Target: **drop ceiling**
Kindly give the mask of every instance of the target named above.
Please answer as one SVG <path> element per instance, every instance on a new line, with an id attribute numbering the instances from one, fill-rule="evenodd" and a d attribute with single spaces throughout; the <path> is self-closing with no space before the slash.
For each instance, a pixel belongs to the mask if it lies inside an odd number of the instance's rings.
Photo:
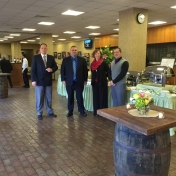
<path id="1" fill-rule="evenodd" d="M 23 41 L 28 39 L 32 39 L 38 37 L 43 33 L 49 33 L 60 36 L 52 39 L 56 42 L 60 42 L 56 39 L 64 38 L 68 41 L 73 41 L 72 36 L 81 36 L 81 38 L 86 38 L 90 37 L 88 33 L 101 33 L 101 35 L 112 34 L 118 33 L 112 29 L 118 28 L 118 24 L 119 12 L 133 7 L 140 8 L 148 9 L 148 22 L 157 21 L 166 21 L 166 24 L 172 24 L 176 22 L 176 9 L 169 8 L 176 5 L 176 0 L 109 0 L 0 0 L 0 38 L 8 35 L 12 33 L 20 33 L 21 36 L 12 38 L 0 43 L 10 43 L 14 41 Z M 60 14 L 69 9 L 72 10 L 85 12 L 84 14 L 77 16 L 67 16 Z M 51 26 L 47 26 L 39 25 L 38 23 L 44 21 L 56 23 Z M 37 30 L 33 32 L 22 32 L 22 28 L 33 28 Z M 74 31 L 77 33 L 71 35 L 62 33 L 65 31 Z M 88 29 L 84 27 L 91 26 L 101 26 L 97 29 Z M 153 25 L 148 25 L 148 27 L 153 27 Z"/>

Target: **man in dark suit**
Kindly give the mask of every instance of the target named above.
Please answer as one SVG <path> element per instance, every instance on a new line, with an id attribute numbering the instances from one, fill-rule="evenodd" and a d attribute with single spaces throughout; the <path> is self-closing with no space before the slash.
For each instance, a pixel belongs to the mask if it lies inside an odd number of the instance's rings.
<path id="1" fill-rule="evenodd" d="M 66 116 L 69 117 L 73 115 L 74 103 L 74 91 L 76 91 L 76 97 L 78 106 L 78 110 L 82 116 L 87 116 L 87 115 L 84 110 L 85 110 L 84 106 L 82 93 L 84 89 L 84 85 L 88 84 L 87 83 L 88 72 L 87 71 L 87 64 L 85 59 L 81 57 L 77 56 L 77 50 L 76 46 L 72 46 L 70 50 L 70 56 L 63 59 L 63 61 L 61 67 L 61 79 L 62 83 L 66 86 L 67 93 L 68 95 L 68 112 Z"/>
<path id="2" fill-rule="evenodd" d="M 55 115 L 53 110 L 52 107 L 52 73 L 53 73 L 58 69 L 57 65 L 53 56 L 47 54 L 47 45 L 44 43 L 43 42 L 40 46 L 40 54 L 34 56 L 32 61 L 31 72 L 32 85 L 35 87 L 36 95 L 36 108 L 38 115 L 38 120 L 42 120 L 43 118 L 42 114 L 43 112 L 44 105 L 44 101 L 45 99 L 46 108 L 48 115 L 54 118 L 58 116 L 56 115 Z"/>
<path id="3" fill-rule="evenodd" d="M 7 60 L 5 55 L 2 55 L 1 57 L 2 59 L 0 64 L 1 66 L 2 73 L 11 73 L 12 69 L 12 66 L 9 60 Z M 8 75 L 7 78 L 9 82 L 10 87 L 12 88 L 13 87 L 10 75 Z"/>

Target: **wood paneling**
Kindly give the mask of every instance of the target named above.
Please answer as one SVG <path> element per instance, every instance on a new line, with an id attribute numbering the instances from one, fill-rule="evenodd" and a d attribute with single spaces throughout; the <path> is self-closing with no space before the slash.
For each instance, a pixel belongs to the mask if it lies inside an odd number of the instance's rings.
<path id="1" fill-rule="evenodd" d="M 161 43 L 176 42 L 176 26 L 174 23 L 173 25 L 161 26 L 160 27 L 148 28 L 147 33 L 147 44 L 157 43 Z"/>
<path id="2" fill-rule="evenodd" d="M 22 64 L 20 63 L 12 63 L 13 71 L 11 73 L 11 78 L 13 87 L 20 87 L 24 85 L 22 73 Z"/>
<path id="3" fill-rule="evenodd" d="M 98 48 L 108 46 L 110 45 L 112 47 L 118 46 L 118 36 L 108 35 L 106 36 L 102 36 L 96 39 L 95 40 L 95 48 Z"/>

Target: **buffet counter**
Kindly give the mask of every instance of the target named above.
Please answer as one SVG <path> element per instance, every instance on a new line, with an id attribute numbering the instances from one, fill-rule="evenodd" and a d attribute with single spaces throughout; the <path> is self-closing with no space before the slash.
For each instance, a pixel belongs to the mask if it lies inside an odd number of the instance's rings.
<path id="1" fill-rule="evenodd" d="M 135 87 L 127 87 L 127 102 L 131 103 L 130 102 L 130 97 L 131 97 L 139 90 L 147 90 L 151 91 L 153 97 L 155 101 L 155 103 L 154 103 L 156 106 L 163 107 L 171 109 L 176 110 L 176 94 L 169 94 L 171 93 L 161 94 L 163 89 L 164 90 L 171 90 L 176 89 L 176 86 L 168 85 L 167 84 L 164 88 L 159 86 L 157 87 L 150 85 L 145 85 L 139 84 Z M 89 82 L 84 88 L 83 95 L 85 109 L 88 111 L 93 111 L 93 100 L 92 91 L 92 87 Z M 61 81 L 60 74 L 58 78 L 57 91 L 59 95 L 67 97 L 67 94 L 65 86 L 64 86 Z M 108 107 L 113 107 L 113 106 L 110 87 L 109 86 L 108 97 Z M 170 134 L 172 137 L 175 133 L 176 129 L 176 127 L 171 129 L 170 130 Z"/>

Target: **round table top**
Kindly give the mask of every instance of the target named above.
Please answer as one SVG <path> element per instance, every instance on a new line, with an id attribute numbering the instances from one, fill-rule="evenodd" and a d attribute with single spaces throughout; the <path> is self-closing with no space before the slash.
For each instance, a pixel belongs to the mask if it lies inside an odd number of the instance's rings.
<path id="1" fill-rule="evenodd" d="M 11 73 L 0 73 L 0 76 L 6 76 L 11 75 Z"/>

